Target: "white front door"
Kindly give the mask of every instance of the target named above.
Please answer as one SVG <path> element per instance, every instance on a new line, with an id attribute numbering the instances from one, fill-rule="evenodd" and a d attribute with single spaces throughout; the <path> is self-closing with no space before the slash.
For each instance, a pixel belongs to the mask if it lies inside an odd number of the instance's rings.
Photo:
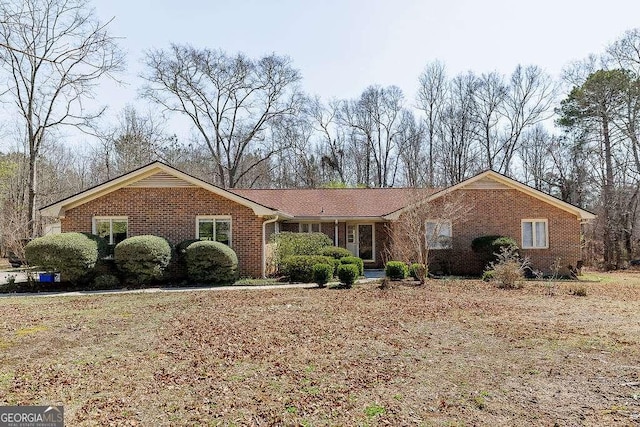
<path id="1" fill-rule="evenodd" d="M 375 261 L 375 246 L 374 239 L 375 231 L 374 224 L 347 224 L 346 229 L 346 248 L 355 256 L 359 257 L 365 261 Z"/>

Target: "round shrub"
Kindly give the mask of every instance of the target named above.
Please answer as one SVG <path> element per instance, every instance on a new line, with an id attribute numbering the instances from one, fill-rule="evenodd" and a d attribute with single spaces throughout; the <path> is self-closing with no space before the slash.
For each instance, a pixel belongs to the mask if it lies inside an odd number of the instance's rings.
<path id="1" fill-rule="evenodd" d="M 347 256 L 347 257 L 340 258 L 340 264 L 353 264 L 357 266 L 358 268 L 358 273 L 361 277 L 364 273 L 364 263 L 362 259 L 358 257 L 351 256 Z"/>
<path id="2" fill-rule="evenodd" d="M 354 264 L 343 264 L 338 267 L 338 278 L 347 288 L 351 288 L 355 281 L 358 277 L 359 272 L 358 270 L 358 266 Z"/>
<path id="3" fill-rule="evenodd" d="M 199 283 L 227 283 L 235 281 L 237 275 L 238 263 L 238 259 L 235 251 L 223 243 L 214 241 L 198 241 L 187 246 L 185 254 L 188 276 L 190 280 Z"/>
<path id="4" fill-rule="evenodd" d="M 342 258 L 352 256 L 352 253 L 347 249 L 335 246 L 328 246 L 323 248 L 322 248 L 319 254 L 324 256 L 328 256 L 338 260 Z"/>
<path id="5" fill-rule="evenodd" d="M 151 235 L 142 235 L 128 238 L 117 244 L 114 249 L 114 257 L 117 268 L 122 272 L 128 276 L 127 281 L 145 284 L 155 280 L 161 279 L 166 268 L 171 258 L 171 248 L 168 242 L 163 238 Z"/>
<path id="6" fill-rule="evenodd" d="M 93 284 L 93 289 L 98 290 L 105 290 L 116 289 L 120 288 L 120 280 L 116 276 L 109 274 L 103 274 L 95 277 Z"/>
<path id="7" fill-rule="evenodd" d="M 101 259 L 109 255 L 110 255 L 109 250 L 109 245 L 106 239 L 97 235 L 90 233 L 83 232 L 81 233 L 96 243 L 98 252 L 98 258 Z"/>
<path id="8" fill-rule="evenodd" d="M 326 283 L 330 281 L 333 276 L 334 270 L 334 266 L 329 264 L 324 264 L 315 264 L 313 267 L 313 278 L 314 282 L 318 284 L 319 287 L 324 287 Z"/>
<path id="9" fill-rule="evenodd" d="M 424 264 L 418 263 L 412 263 L 409 267 L 409 276 L 416 280 L 420 280 L 421 281 L 425 279 L 428 273 L 428 269 L 427 268 Z"/>
<path id="10" fill-rule="evenodd" d="M 294 255 L 284 259 L 281 270 L 283 274 L 287 276 L 291 282 L 296 282 L 311 283 L 314 281 L 313 270 L 314 265 L 319 264 L 326 264 L 334 266 L 335 260 L 329 257 L 318 255 Z"/>
<path id="11" fill-rule="evenodd" d="M 68 233 L 52 234 L 34 239 L 25 246 L 25 258 L 30 266 L 38 266 L 50 271 L 59 271 L 62 279 L 74 282 L 86 276 L 95 265 L 99 257 L 98 242 L 99 236 L 95 239 L 83 233 Z"/>
<path id="12" fill-rule="evenodd" d="M 408 267 L 406 263 L 399 261 L 388 261 L 385 267 L 385 275 L 392 280 L 401 280 L 406 278 L 408 273 Z"/>

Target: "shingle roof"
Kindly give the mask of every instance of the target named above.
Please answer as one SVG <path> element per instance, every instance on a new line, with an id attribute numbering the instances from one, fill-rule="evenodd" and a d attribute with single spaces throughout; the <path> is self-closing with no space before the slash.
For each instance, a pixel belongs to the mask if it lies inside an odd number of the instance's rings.
<path id="1" fill-rule="evenodd" d="M 229 191 L 256 202 L 294 216 L 306 218 L 321 217 L 380 217 L 395 211 L 417 201 L 417 199 L 427 197 L 437 191 L 432 189 L 386 188 L 366 188 L 326 189 L 233 189 Z"/>

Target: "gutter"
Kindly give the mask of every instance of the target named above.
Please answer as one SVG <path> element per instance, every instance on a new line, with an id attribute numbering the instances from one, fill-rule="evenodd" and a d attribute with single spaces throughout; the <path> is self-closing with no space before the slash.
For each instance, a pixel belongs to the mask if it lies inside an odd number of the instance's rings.
<path id="1" fill-rule="evenodd" d="M 275 215 L 275 217 L 271 219 L 264 221 L 262 225 L 262 278 L 266 278 L 266 225 L 268 224 L 277 222 L 279 219 L 279 215 Z"/>

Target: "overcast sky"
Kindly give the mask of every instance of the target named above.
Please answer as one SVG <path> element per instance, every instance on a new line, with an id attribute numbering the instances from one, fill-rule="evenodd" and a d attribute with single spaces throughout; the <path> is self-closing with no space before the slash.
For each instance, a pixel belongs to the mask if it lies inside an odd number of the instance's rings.
<path id="1" fill-rule="evenodd" d="M 137 76 L 141 70 L 142 51 L 151 48 L 166 48 L 171 43 L 188 43 L 196 47 L 220 48 L 230 53 L 241 51 L 254 58 L 272 52 L 290 57 L 303 76 L 302 87 L 308 93 L 320 96 L 324 99 L 357 97 L 369 84 L 399 85 L 409 102 L 414 103 L 418 76 L 428 62 L 438 59 L 445 63 L 450 76 L 470 69 L 478 73 L 496 70 L 508 74 L 519 64 L 536 64 L 555 76 L 571 61 L 584 58 L 590 53 L 597 53 L 627 30 L 640 25 L 640 0 L 581 1 L 551 0 L 520 1 L 516 0 L 263 0 L 212 0 L 206 1 L 176 0 L 94 0 L 95 10 L 103 21 L 114 18 L 109 30 L 120 38 L 128 58 L 128 72 L 121 77 L 129 86 L 119 88 L 107 83 L 100 89 L 98 102 L 109 105 L 110 114 L 115 114 L 127 103 L 134 104 L 141 83 Z"/>

